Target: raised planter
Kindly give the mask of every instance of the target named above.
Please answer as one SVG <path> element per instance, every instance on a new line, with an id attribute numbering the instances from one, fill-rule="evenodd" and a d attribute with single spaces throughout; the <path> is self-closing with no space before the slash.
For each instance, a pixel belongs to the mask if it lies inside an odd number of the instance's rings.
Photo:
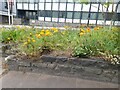
<path id="1" fill-rule="evenodd" d="M 119 76 L 118 68 L 119 68 L 118 66 L 114 66 L 109 63 L 104 61 L 104 60 L 93 59 L 77 58 L 58 57 L 56 57 L 48 55 L 42 55 L 41 57 L 36 60 L 18 60 L 12 56 L 13 57 L 10 57 L 6 58 L 6 63 L 8 64 L 8 68 L 9 70 L 13 70 L 27 72 L 41 73 L 45 73 L 55 75 L 67 76 L 72 77 L 77 77 L 86 79 L 90 79 L 95 80 L 107 82 L 118 83 L 118 74 Z"/>

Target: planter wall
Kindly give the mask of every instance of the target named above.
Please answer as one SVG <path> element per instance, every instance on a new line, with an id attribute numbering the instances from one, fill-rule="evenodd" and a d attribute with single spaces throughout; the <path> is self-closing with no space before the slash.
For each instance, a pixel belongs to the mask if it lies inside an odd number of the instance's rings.
<path id="1" fill-rule="evenodd" d="M 76 58 L 59 57 L 55 57 L 47 55 L 44 55 L 42 56 L 36 60 L 16 60 L 16 59 L 12 57 L 13 58 L 9 58 L 5 59 L 8 61 L 6 62 L 8 65 L 8 69 L 11 70 L 27 72 L 41 73 L 45 73 L 55 75 L 67 76 L 72 77 L 77 77 L 86 79 L 90 79 L 95 80 L 107 82 L 118 83 L 118 66 L 114 66 L 109 63 L 104 61 L 105 60 L 92 59 Z"/>

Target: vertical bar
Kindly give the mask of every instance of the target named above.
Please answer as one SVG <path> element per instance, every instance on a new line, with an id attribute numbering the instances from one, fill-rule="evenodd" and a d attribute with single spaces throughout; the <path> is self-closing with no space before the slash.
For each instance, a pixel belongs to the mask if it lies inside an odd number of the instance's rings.
<path id="1" fill-rule="evenodd" d="M 117 9 L 120 9 L 118 7 L 120 3 L 120 1 L 119 1 L 116 6 L 115 13 L 113 18 L 114 22 L 113 20 L 113 25 L 115 25 L 115 20 L 116 22 L 115 18 L 117 14 Z"/>
<path id="2" fill-rule="evenodd" d="M 9 19 L 8 17 L 9 21 L 9 26 L 11 23 L 11 22 L 10 18 L 11 20 L 10 15 L 10 9 L 9 4 L 9 0 L 7 0 L 8 8 L 8 13 Z"/>
<path id="3" fill-rule="evenodd" d="M 60 0 L 59 0 L 58 5 L 58 21 L 59 23 L 59 19 L 60 15 L 59 17 L 60 11 Z"/>
<path id="4" fill-rule="evenodd" d="M 24 10 L 24 2 L 22 2 L 22 10 Z"/>
<path id="5" fill-rule="evenodd" d="M 46 0 L 44 0 L 44 20 L 45 22 L 45 17 L 46 5 Z"/>
<path id="6" fill-rule="evenodd" d="M 104 25 L 106 25 L 106 19 L 108 11 L 109 6 L 108 5 L 105 13 Z"/>
<path id="7" fill-rule="evenodd" d="M 66 0 L 66 5 L 65 16 L 65 22 L 66 24 L 67 14 L 67 5 L 68 1 Z"/>
<path id="8" fill-rule="evenodd" d="M 97 3 L 99 4 L 98 7 L 96 18 L 96 25 L 97 27 L 97 23 L 99 14 L 100 2 Z"/>
<path id="9" fill-rule="evenodd" d="M 90 2 L 90 5 L 88 17 L 88 21 L 87 26 L 89 26 L 89 22 L 91 13 L 91 6 L 92 2 Z"/>
<path id="10" fill-rule="evenodd" d="M 51 17 L 51 21 L 52 23 L 53 12 L 52 7 L 53 9 L 53 0 L 51 0 L 51 15 L 52 13 Z"/>
<path id="11" fill-rule="evenodd" d="M 75 6 L 75 2 L 72 3 L 74 3 L 73 8 L 72 20 L 72 24 L 74 19 L 74 18 Z"/>
<path id="12" fill-rule="evenodd" d="M 38 3 L 37 8 L 37 19 L 39 20 L 40 13 L 38 12 L 40 11 L 39 8 L 39 0 L 38 2 L 37 5 Z"/>
<path id="13" fill-rule="evenodd" d="M 34 11 L 35 9 L 36 0 L 34 3 Z"/>
<path id="14" fill-rule="evenodd" d="M 18 12 L 17 7 L 18 9 L 17 4 L 18 3 L 17 0 L 16 1 L 16 15 L 18 19 Z"/>
<path id="15" fill-rule="evenodd" d="M 13 24 L 13 17 L 14 19 L 13 12 L 13 6 L 15 1 L 16 3 L 16 0 L 13 0 L 11 8 L 12 8 L 12 26 Z"/>
<path id="16" fill-rule="evenodd" d="M 13 15 L 11 16 L 12 18 L 12 26 L 13 24 Z"/>
<path id="17" fill-rule="evenodd" d="M 29 9 L 30 11 L 29 6 L 30 1 L 28 0 L 28 11 Z"/>
<path id="18" fill-rule="evenodd" d="M 83 6 L 83 4 L 81 3 L 82 6 L 81 7 L 80 18 L 80 25 L 81 23 L 82 16 L 83 10 L 82 12 Z"/>

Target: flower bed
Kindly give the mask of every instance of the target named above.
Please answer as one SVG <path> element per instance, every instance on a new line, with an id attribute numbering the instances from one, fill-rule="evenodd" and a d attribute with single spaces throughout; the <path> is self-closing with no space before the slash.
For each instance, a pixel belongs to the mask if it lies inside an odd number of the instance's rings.
<path id="1" fill-rule="evenodd" d="M 114 26 L 111 30 L 107 27 L 103 27 L 99 26 L 92 28 L 84 26 L 82 26 L 79 28 L 73 29 L 67 26 L 65 26 L 65 30 L 61 30 L 57 28 L 43 29 L 31 28 L 25 27 L 21 27 L 17 26 L 19 27 L 7 28 L 1 28 L 1 33 L 0 33 L 2 37 L 0 39 L 1 42 L 9 45 L 9 49 L 5 47 L 4 53 L 10 53 L 15 54 L 15 57 L 10 58 L 8 57 L 6 58 L 9 70 L 17 70 L 22 71 L 39 72 L 53 74 L 59 75 L 74 76 L 91 79 L 103 81 L 116 82 L 117 84 L 118 78 L 118 69 L 120 62 L 120 60 L 118 54 L 119 49 L 118 36 L 119 28 L 115 27 Z"/>
<path id="2" fill-rule="evenodd" d="M 113 64 L 118 64 L 120 63 L 118 53 L 119 49 L 118 36 L 119 28 L 115 27 L 114 26 L 111 30 L 107 27 L 102 28 L 104 27 L 99 26 L 92 28 L 84 26 L 79 27 L 81 28 L 73 29 L 69 28 L 71 27 L 65 26 L 65 30 L 59 30 L 58 28 L 44 29 L 40 29 L 24 27 L 20 27 L 18 26 L 19 27 L 7 28 L 9 29 L 3 28 L 2 27 L 1 31 L 2 36 L 0 41 L 4 43 L 10 44 L 11 43 L 16 44 L 13 48 L 18 50 L 19 52 L 19 54 L 26 55 L 30 57 L 35 57 L 39 56 L 43 54 L 52 54 L 56 56 L 63 55 L 61 56 L 76 57 L 98 57 L 108 61 L 112 63 Z M 60 53 L 61 52 L 63 53 Z"/>

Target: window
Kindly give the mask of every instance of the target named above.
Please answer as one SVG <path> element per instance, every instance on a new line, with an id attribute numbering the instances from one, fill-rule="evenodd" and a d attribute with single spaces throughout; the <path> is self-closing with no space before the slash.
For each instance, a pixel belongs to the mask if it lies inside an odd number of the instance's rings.
<path id="1" fill-rule="evenodd" d="M 58 3 L 53 3 L 52 10 L 58 10 Z"/>
<path id="2" fill-rule="evenodd" d="M 21 0 L 17 0 L 17 2 L 24 2 Z"/>
<path id="3" fill-rule="evenodd" d="M 27 10 L 26 12 L 26 17 L 28 17 L 29 16 L 29 12 Z"/>
<path id="4" fill-rule="evenodd" d="M 90 20 L 96 20 L 96 17 L 97 13 L 90 13 Z"/>
<path id="5" fill-rule="evenodd" d="M 59 12 L 59 18 L 65 18 L 65 14 L 66 15 L 64 11 L 60 11 L 62 12 Z"/>
<path id="6" fill-rule="evenodd" d="M 44 9 L 48 10 L 51 10 L 51 3 L 46 3 L 46 8 Z"/>
<path id="7" fill-rule="evenodd" d="M 40 0 L 40 2 L 45 2 L 45 0 Z M 35 0 L 33 0 L 33 1 L 34 1 Z"/>
<path id="8" fill-rule="evenodd" d="M 32 16 L 32 12 L 29 12 L 29 16 Z"/>
<path id="9" fill-rule="evenodd" d="M 74 19 L 80 19 L 80 12 L 75 12 L 74 15 Z"/>
<path id="10" fill-rule="evenodd" d="M 59 2 L 59 0 L 53 0 L 53 2 Z"/>
<path id="11" fill-rule="evenodd" d="M 52 17 L 52 11 L 45 11 L 45 17 Z"/>
<path id="12" fill-rule="evenodd" d="M 30 3 L 34 3 L 36 1 L 32 0 L 29 0 Z"/>
<path id="13" fill-rule="evenodd" d="M 107 13 L 106 20 L 111 20 L 113 17 L 113 13 Z"/>
<path id="14" fill-rule="evenodd" d="M 55 18 L 58 18 L 58 12 L 57 11 L 53 11 L 52 15 L 54 19 Z"/>
<path id="15" fill-rule="evenodd" d="M 87 20 L 88 18 L 88 12 L 83 12 L 82 14 L 82 18 L 83 20 Z"/>
<path id="16" fill-rule="evenodd" d="M 116 22 L 117 21 L 120 21 L 120 13 L 117 13 L 115 17 Z"/>
<path id="17" fill-rule="evenodd" d="M 60 0 L 60 2 L 66 2 L 68 0 Z"/>
<path id="18" fill-rule="evenodd" d="M 68 19 L 72 19 L 72 14 L 74 13 L 70 12 L 67 12 L 67 17 Z"/>
<path id="19" fill-rule="evenodd" d="M 53 2 L 50 0 L 46 0 L 46 2 Z"/>
<path id="20" fill-rule="evenodd" d="M 27 0 L 20 0 L 23 2 L 27 3 L 29 1 Z"/>
<path id="21" fill-rule="evenodd" d="M 103 14 L 101 13 L 99 13 L 98 16 L 98 20 L 104 20 Z"/>
<path id="22" fill-rule="evenodd" d="M 39 10 L 44 10 L 44 3 L 39 3 Z"/>
<path id="23" fill-rule="evenodd" d="M 43 10 L 39 12 L 40 17 L 44 17 L 45 15 L 45 10 L 44 12 Z"/>
<path id="24" fill-rule="evenodd" d="M 60 9 L 58 10 L 65 11 L 66 9 L 66 3 L 60 3 Z"/>
<path id="25" fill-rule="evenodd" d="M 68 3 L 67 6 L 67 11 L 73 11 L 73 5 L 75 4 L 71 3 Z"/>
<path id="26" fill-rule="evenodd" d="M 68 0 L 68 2 L 73 2 L 73 0 Z"/>

